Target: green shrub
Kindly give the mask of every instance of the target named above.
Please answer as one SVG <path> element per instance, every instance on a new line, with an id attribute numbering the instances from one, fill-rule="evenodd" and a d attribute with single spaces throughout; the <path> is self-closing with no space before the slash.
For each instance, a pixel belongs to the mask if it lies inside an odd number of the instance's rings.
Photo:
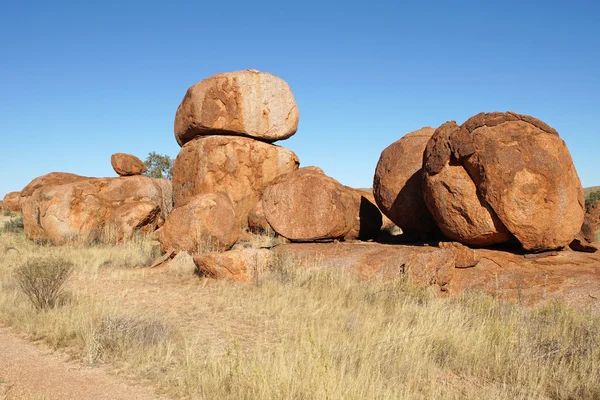
<path id="1" fill-rule="evenodd" d="M 62 296 L 64 286 L 71 274 L 73 269 L 73 263 L 61 258 L 51 257 L 53 258 L 32 258 L 16 269 L 15 274 L 18 285 L 31 301 L 35 308 L 39 310 L 43 310 L 55 307 Z"/>
<path id="2" fill-rule="evenodd" d="M 12 216 L 12 213 L 10 209 L 7 208 L 3 210 L 3 215 L 6 216 Z"/>
<path id="3" fill-rule="evenodd" d="M 15 217 L 17 218 L 11 218 L 9 221 L 5 222 L 3 228 L 2 227 L 3 232 L 19 233 L 24 231 L 24 227 L 22 217 L 20 216 Z"/>

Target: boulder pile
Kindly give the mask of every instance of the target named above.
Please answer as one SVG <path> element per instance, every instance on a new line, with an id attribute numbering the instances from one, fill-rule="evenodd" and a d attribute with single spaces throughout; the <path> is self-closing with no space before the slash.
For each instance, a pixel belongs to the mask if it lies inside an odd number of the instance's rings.
<path id="1" fill-rule="evenodd" d="M 95 240 L 106 239 L 118 241 L 128 240 L 137 232 L 153 232 L 161 226 L 173 207 L 171 182 L 165 179 L 156 179 L 139 175 L 141 170 L 128 161 L 123 163 L 114 160 L 140 160 L 135 157 L 120 153 L 110 158 L 114 167 L 116 163 L 126 169 L 131 176 L 122 176 L 115 178 L 91 178 L 68 173 L 56 172 L 35 178 L 19 193 L 19 208 L 22 213 L 25 233 L 31 239 L 45 241 L 60 245 L 75 239 Z"/>
<path id="2" fill-rule="evenodd" d="M 467 245 L 484 246 L 513 242 L 518 243 L 526 250 L 535 252 L 563 248 L 569 245 L 581 229 L 584 217 L 584 200 L 582 187 L 567 147 L 553 128 L 535 118 L 510 112 L 502 113 L 478 113 L 459 126 L 454 122 L 446 122 L 432 133 L 430 129 L 425 131 L 432 136 L 425 142 L 425 132 L 409 134 L 383 151 L 374 179 L 376 199 L 383 212 L 407 232 L 417 229 L 404 220 L 419 215 L 423 227 L 431 227 L 430 215 L 447 238 Z M 414 151 L 422 155 L 422 170 L 417 161 L 409 158 Z M 403 163 L 402 159 L 412 160 L 411 170 Z M 419 146 L 409 146 L 420 138 Z M 425 204 L 430 214 L 422 211 Z"/>

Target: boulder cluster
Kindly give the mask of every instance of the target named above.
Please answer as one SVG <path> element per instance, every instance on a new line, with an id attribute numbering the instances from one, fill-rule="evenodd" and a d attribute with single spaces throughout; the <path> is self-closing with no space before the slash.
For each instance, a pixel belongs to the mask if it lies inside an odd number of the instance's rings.
<path id="1" fill-rule="evenodd" d="M 217 74 L 189 87 L 176 112 L 173 132 L 181 149 L 174 162 L 171 181 L 143 176 L 147 168 L 139 158 L 123 153 L 112 154 L 111 161 L 118 178 L 91 178 L 68 173 L 55 172 L 36 178 L 20 192 L 6 194 L 2 207 L 22 212 L 25 232 L 29 237 L 62 245 L 74 237 L 96 239 L 109 232 L 115 240 L 127 240 L 137 232 L 156 232 L 162 250 L 169 255 L 182 251 L 192 254 L 198 268 L 209 276 L 246 276 L 241 259 L 265 253 L 264 249 L 239 249 L 222 256 L 251 231 L 272 231 L 284 241 L 303 242 L 374 240 L 393 227 L 401 229 L 403 242 L 441 240 L 440 249 L 453 254 L 452 267 L 471 267 L 480 260 L 469 246 L 519 245 L 526 251 L 537 252 L 567 247 L 593 251 L 600 220 L 600 205 L 590 206 L 585 218 L 583 191 L 567 147 L 555 130 L 536 118 L 509 112 L 476 114 L 461 125 L 450 121 L 437 128 L 426 127 L 406 135 L 383 150 L 374 175 L 373 191 L 346 187 L 316 167 L 301 167 L 296 153 L 275 143 L 295 135 L 299 122 L 298 106 L 288 83 L 273 75 L 253 70 Z"/>
<path id="2" fill-rule="evenodd" d="M 274 75 L 253 70 L 217 74 L 198 83 L 189 88 L 177 110 L 174 124 L 175 138 L 182 147 L 174 162 L 173 173 L 174 210 L 160 231 L 159 238 L 163 251 L 180 250 L 196 253 L 206 250 L 226 250 L 232 247 L 244 230 L 259 231 L 272 230 L 291 241 L 312 241 L 338 239 L 374 238 L 381 228 L 381 214 L 373 202 L 367 200 L 361 192 L 344 186 L 315 167 L 299 168 L 300 163 L 296 153 L 273 143 L 291 137 L 298 130 L 299 114 L 295 99 L 287 83 Z"/>
<path id="3" fill-rule="evenodd" d="M 454 122 L 448 122 L 436 129 L 426 128 L 407 135 L 384 150 L 378 164 L 374 180 L 375 198 L 382 211 L 408 234 L 419 235 L 434 234 L 437 229 L 447 238 L 471 246 L 485 246 L 519 242 L 523 249 L 536 252 L 562 248 L 570 245 L 581 229 L 584 218 L 584 197 L 582 187 L 568 150 L 556 131 L 538 119 L 510 112 L 502 113 L 478 113 L 459 126 Z M 421 159 L 416 158 L 413 153 L 421 154 Z"/>
<path id="4" fill-rule="evenodd" d="M 91 241 L 108 239 L 116 241 L 128 240 L 137 232 L 153 232 L 161 226 L 172 209 L 172 193 L 171 182 L 166 179 L 156 179 L 140 175 L 146 169 L 144 165 L 136 156 L 120 153 L 111 156 L 113 167 L 120 176 L 113 178 L 91 178 L 69 173 L 55 172 L 35 178 L 18 194 L 18 209 L 22 214 L 25 233 L 31 239 L 60 245 L 76 239 Z"/>

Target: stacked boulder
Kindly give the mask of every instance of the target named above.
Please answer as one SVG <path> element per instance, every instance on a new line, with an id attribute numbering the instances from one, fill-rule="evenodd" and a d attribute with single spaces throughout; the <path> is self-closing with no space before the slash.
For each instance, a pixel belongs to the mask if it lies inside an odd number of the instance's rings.
<path id="1" fill-rule="evenodd" d="M 413 150 L 408 146 L 401 147 L 399 143 L 408 139 L 403 138 L 384 151 L 374 179 L 376 198 L 383 212 L 400 225 L 410 226 L 397 214 L 416 214 L 415 209 L 426 206 L 436 224 L 446 237 L 467 245 L 484 246 L 518 241 L 526 251 L 544 251 L 568 246 L 580 230 L 584 217 L 584 203 L 583 190 L 568 150 L 556 131 L 543 122 L 535 118 L 510 112 L 502 113 L 478 113 L 460 126 L 453 122 L 447 122 L 435 130 L 422 152 L 422 170 L 416 173 L 413 183 L 403 168 L 393 163 L 385 153 L 395 146 L 398 150 L 392 158 L 399 159 L 408 158 Z M 429 214 L 420 216 L 425 226 L 430 226 Z M 412 191 L 411 201 L 404 200 L 404 194 Z M 416 187 L 421 180 L 421 192 L 406 187 Z M 419 165 L 415 161 L 413 170 Z M 395 204 L 405 204 L 404 208 Z"/>
<path id="2" fill-rule="evenodd" d="M 274 75 L 253 70 L 217 74 L 198 83 L 189 88 L 177 110 L 174 124 L 175 138 L 182 148 L 174 163 L 173 170 L 174 204 L 177 210 L 161 231 L 159 238 L 163 251 L 176 250 L 199 251 L 202 243 L 216 243 L 217 250 L 226 250 L 234 244 L 242 228 L 248 227 L 248 218 L 256 207 L 265 188 L 279 176 L 297 170 L 299 166 L 298 157 L 290 150 L 271 143 L 291 137 L 297 130 L 299 118 L 298 109 L 293 95 L 287 83 Z M 194 240 L 183 239 L 182 232 L 188 232 L 184 235 Z"/>
<path id="3" fill-rule="evenodd" d="M 68 173 L 55 172 L 34 179 L 20 193 L 19 205 L 22 211 L 25 233 L 30 239 L 46 241 L 59 245 L 74 239 L 98 240 L 107 239 L 122 241 L 129 239 L 138 231 L 148 233 L 155 231 L 161 226 L 173 207 L 171 183 L 166 179 L 156 179 L 139 175 L 139 168 L 129 168 L 126 163 L 120 165 L 130 176 L 122 176 L 114 178 L 91 178 Z M 127 154 L 127 159 L 133 160 L 138 159 Z M 111 159 L 115 167 L 114 155 Z"/>

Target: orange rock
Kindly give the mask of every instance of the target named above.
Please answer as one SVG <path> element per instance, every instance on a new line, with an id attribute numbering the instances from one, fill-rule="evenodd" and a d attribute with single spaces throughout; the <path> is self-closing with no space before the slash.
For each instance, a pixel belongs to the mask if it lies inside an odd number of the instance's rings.
<path id="1" fill-rule="evenodd" d="M 247 226 L 249 213 L 256 205 L 266 187 L 278 176 L 296 170 L 299 164 L 297 156 L 290 150 L 280 147 L 248 138 L 232 136 L 207 136 L 197 138 L 183 146 L 174 163 L 173 172 L 173 185 L 175 206 L 180 207 L 195 195 L 201 194 L 222 192 L 227 194 L 233 202 L 240 227 Z"/>
<path id="2" fill-rule="evenodd" d="M 122 153 L 116 153 L 111 156 L 111 164 L 116 173 L 120 176 L 140 175 L 147 171 L 147 169 L 143 162 L 137 157 L 130 154 Z"/>
<path id="3" fill-rule="evenodd" d="M 199 275 L 217 279 L 225 279 L 235 281 L 242 281 L 249 282 L 268 267 L 268 263 L 272 256 L 271 252 L 266 249 L 249 249 L 231 250 L 223 253 L 213 252 L 196 254 L 193 258 Z"/>
<path id="4" fill-rule="evenodd" d="M 478 244 L 498 243 L 505 238 L 503 227 L 518 239 L 525 250 L 540 251 L 564 247 L 571 243 L 579 231 L 583 221 L 583 191 L 566 145 L 559 137 L 556 131 L 541 121 L 531 117 L 508 112 L 504 113 L 481 113 L 467 120 L 460 128 L 449 122 L 438 129 L 428 144 L 424 159 L 425 175 L 425 186 L 431 186 L 431 178 L 447 169 L 448 165 L 464 169 L 465 173 L 461 173 L 465 180 L 471 180 L 476 191 L 471 190 L 470 201 L 455 201 L 453 175 L 447 178 L 439 178 L 439 184 L 448 186 L 446 201 L 440 202 L 441 206 L 437 206 L 425 197 L 430 210 L 445 233 L 451 232 L 461 242 L 461 226 L 471 225 L 479 240 L 481 233 L 491 232 L 489 239 L 485 239 Z M 444 212 L 440 207 L 463 208 L 458 212 L 465 218 L 463 223 L 454 222 L 445 224 L 439 221 L 439 215 Z M 484 214 L 487 210 L 488 217 L 478 220 L 469 219 L 467 216 Z M 473 211 L 478 207 L 481 212 Z"/>
<path id="5" fill-rule="evenodd" d="M 289 138 L 297 131 L 299 118 L 298 108 L 291 90 L 285 81 L 271 74 L 252 70 L 216 74 L 190 87 L 177 110 L 174 127 L 176 140 L 181 146 L 198 136 L 239 134 L 269 142 Z"/>
<path id="6" fill-rule="evenodd" d="M 361 191 L 344 186 L 332 178 L 328 177 L 318 168 L 308 167 L 292 172 L 277 179 L 265 190 L 262 199 L 262 205 L 265 216 L 268 222 L 278 234 L 293 241 L 310 241 L 328 239 L 369 239 L 377 236 L 382 224 L 381 214 L 375 205 L 370 202 Z"/>
<path id="7" fill-rule="evenodd" d="M 4 208 L 9 210 L 13 212 L 20 212 L 21 210 L 20 205 L 19 207 L 20 192 L 10 192 L 4 196 L 3 201 L 2 203 Z"/>
<path id="8" fill-rule="evenodd" d="M 377 165 L 374 177 L 373 189 L 374 197 L 381 212 L 402 229 L 403 233 L 418 239 L 425 238 L 439 232 L 435 222 L 428 209 L 423 198 L 422 187 L 422 172 L 423 154 L 427 144 L 436 129 L 430 127 L 426 127 L 419 130 L 409 133 L 383 150 Z"/>
<path id="9" fill-rule="evenodd" d="M 171 199 L 165 199 L 161 181 L 142 176 L 133 176 L 118 178 L 95 178 L 83 179 L 60 185 L 49 184 L 37 187 L 29 196 L 22 198 L 23 212 L 23 221 L 26 235 L 31 239 L 48 240 L 54 244 L 61 245 L 74 238 L 81 238 L 95 240 L 102 237 L 120 241 L 127 240 L 136 232 L 152 232 L 164 223 L 165 210 L 161 209 L 161 204 L 168 204 Z"/>
<path id="10" fill-rule="evenodd" d="M 478 252 L 472 249 L 457 242 L 440 242 L 439 245 L 440 248 L 449 250 L 454 256 L 454 262 L 456 268 L 468 268 L 473 267 L 477 265 L 481 259 Z"/>
<path id="11" fill-rule="evenodd" d="M 186 251 L 192 254 L 208 250 L 224 251 L 232 247 L 239 238 L 239 229 L 233 205 L 228 197 L 223 194 L 210 194 L 193 196 L 185 205 L 175 208 L 169 215 L 164 225 L 159 232 L 159 240 L 163 251 L 180 250 Z"/>

